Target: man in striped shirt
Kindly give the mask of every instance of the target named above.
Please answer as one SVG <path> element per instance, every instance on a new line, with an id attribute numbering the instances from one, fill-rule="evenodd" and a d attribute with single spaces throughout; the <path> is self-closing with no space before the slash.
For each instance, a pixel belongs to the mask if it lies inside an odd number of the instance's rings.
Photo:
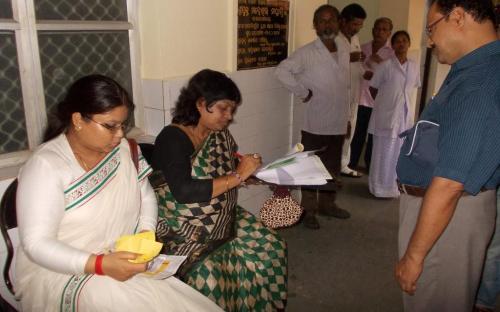
<path id="1" fill-rule="evenodd" d="M 495 225 L 496 201 L 495 190 L 500 181 L 500 43 L 496 35 L 492 0 L 431 0 L 426 29 L 429 40 L 439 62 L 453 65 L 439 92 L 427 106 L 416 126 L 405 133 L 406 139 L 400 153 L 397 170 L 402 195 L 400 200 L 399 261 L 394 270 L 402 291 L 406 311 L 439 311 L 468 312 L 472 311 L 487 247 Z"/>

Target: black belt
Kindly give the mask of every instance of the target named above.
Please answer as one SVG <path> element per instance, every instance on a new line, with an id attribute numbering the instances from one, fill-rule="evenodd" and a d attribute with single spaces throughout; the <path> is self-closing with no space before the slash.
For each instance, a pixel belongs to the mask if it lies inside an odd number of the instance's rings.
<path id="1" fill-rule="evenodd" d="M 397 182 L 398 188 L 400 192 L 406 194 L 417 197 L 424 197 L 426 192 L 426 188 L 405 184 L 403 184 L 398 181 Z M 462 196 L 469 196 L 470 194 L 466 192 L 463 192 Z M 479 191 L 482 192 L 487 191 L 488 189 L 483 188 Z"/>

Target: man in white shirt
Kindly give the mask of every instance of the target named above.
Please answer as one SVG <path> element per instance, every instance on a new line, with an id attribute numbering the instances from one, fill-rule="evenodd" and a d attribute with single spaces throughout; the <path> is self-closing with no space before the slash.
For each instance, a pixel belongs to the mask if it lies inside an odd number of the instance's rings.
<path id="1" fill-rule="evenodd" d="M 345 139 L 343 147 L 341 163 L 341 175 L 351 177 L 360 177 L 363 175 L 348 166 L 350 159 L 350 147 L 356 121 L 358 106 L 360 95 L 360 83 L 364 71 L 362 66 L 365 56 L 362 51 L 357 34 L 362 28 L 367 15 L 365 11 L 359 4 L 354 3 L 346 6 L 341 12 L 340 31 L 339 35 L 340 41 L 350 52 L 350 60 L 349 73 L 346 78 L 349 83 L 349 99 L 350 111 L 348 129 L 348 133 Z"/>
<path id="2" fill-rule="evenodd" d="M 302 130 L 302 143 L 306 150 L 325 149 L 319 156 L 334 179 L 340 174 L 340 166 L 342 147 L 346 133 L 349 115 L 348 94 L 348 83 L 345 78 L 348 74 L 349 58 L 349 51 L 340 47 L 338 38 L 339 24 L 339 11 L 331 5 L 322 5 L 315 11 L 313 22 L 318 38 L 314 41 L 298 49 L 290 56 L 279 64 L 275 73 L 278 79 L 299 99 L 305 104 L 304 120 Z M 304 225 L 309 228 L 318 229 L 320 224 L 316 218 L 317 213 L 344 219 L 351 217 L 348 212 L 338 207 L 335 203 L 335 181 L 331 181 L 325 186 L 302 189 L 302 204 L 305 209 Z"/>
<path id="3" fill-rule="evenodd" d="M 379 64 L 391 57 L 394 53 L 390 44 L 389 39 L 391 35 L 393 27 L 392 21 L 386 17 L 381 17 L 376 20 L 372 31 L 373 40 L 362 45 L 361 49 L 366 58 L 363 64 L 365 71 L 361 80 L 361 91 L 357 115 L 357 119 L 351 145 L 351 151 L 349 168 L 357 168 L 360 156 L 367 137 L 368 125 L 373 107 L 374 100 L 369 91 L 369 87 L 370 81 Z M 367 171 L 370 165 L 372 146 L 372 138 L 369 134 L 364 157 Z"/>

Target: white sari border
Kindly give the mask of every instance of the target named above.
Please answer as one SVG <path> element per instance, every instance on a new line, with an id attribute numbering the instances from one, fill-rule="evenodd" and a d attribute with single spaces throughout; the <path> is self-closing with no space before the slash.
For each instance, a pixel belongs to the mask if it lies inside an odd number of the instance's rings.
<path id="1" fill-rule="evenodd" d="M 78 307 L 78 301 L 79 295 L 84 286 L 93 275 L 87 274 L 89 275 L 75 275 L 70 278 L 64 287 L 63 292 L 61 297 L 60 310 L 62 312 L 76 312 Z"/>

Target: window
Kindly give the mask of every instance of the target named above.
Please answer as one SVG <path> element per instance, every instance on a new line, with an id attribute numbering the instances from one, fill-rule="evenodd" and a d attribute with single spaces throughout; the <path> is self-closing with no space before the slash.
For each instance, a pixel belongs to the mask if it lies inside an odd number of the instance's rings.
<path id="1" fill-rule="evenodd" d="M 0 0 L 0 167 L 18 164 L 24 161 L 29 151 L 40 143 L 49 116 L 63 96 L 69 85 L 81 76 L 94 73 L 108 75 L 124 86 L 135 99 L 139 83 L 136 68 L 137 44 L 135 25 L 137 0 Z"/>

